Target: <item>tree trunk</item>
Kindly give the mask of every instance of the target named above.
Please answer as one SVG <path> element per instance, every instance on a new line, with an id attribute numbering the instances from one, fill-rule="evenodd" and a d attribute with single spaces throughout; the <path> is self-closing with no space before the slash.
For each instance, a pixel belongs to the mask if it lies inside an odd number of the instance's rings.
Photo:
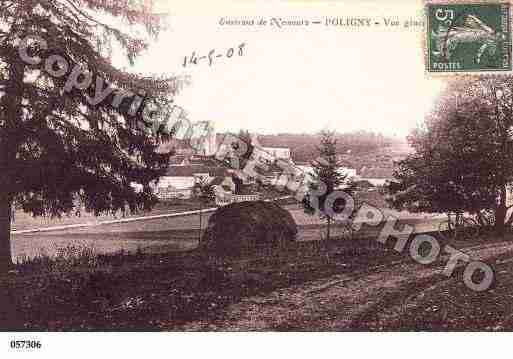
<path id="1" fill-rule="evenodd" d="M 199 230 L 198 247 L 202 246 L 201 245 L 202 233 L 202 204 L 200 200 L 199 220 Z"/>
<path id="2" fill-rule="evenodd" d="M 13 268 L 11 253 L 10 233 L 11 229 L 11 211 L 12 199 L 8 198 L 10 196 L 0 195 L 0 274 L 5 273 Z"/>
<path id="3" fill-rule="evenodd" d="M 500 191 L 499 204 L 495 210 L 495 229 L 496 233 L 500 235 L 504 234 L 506 214 L 507 214 L 506 199 L 507 191 L 505 186 L 503 186 Z"/>
<path id="4" fill-rule="evenodd" d="M 478 223 L 481 227 L 485 227 L 486 225 L 484 220 L 483 217 L 482 213 L 478 211 L 477 213 L 477 217 Z"/>
<path id="5" fill-rule="evenodd" d="M 507 219 L 506 220 L 506 226 L 505 224 L 506 228 L 507 228 L 511 227 L 513 223 L 513 215 L 511 212 L 508 219 L 508 217 L 507 213 L 509 210 L 509 209 L 508 207 L 506 214 Z"/>
<path id="6" fill-rule="evenodd" d="M 0 115 L 0 121 L 3 125 L 0 129 L 0 242 L 0 274 L 5 272 L 13 268 L 11 253 L 10 237 L 11 223 L 11 208 L 13 201 L 13 195 L 14 191 L 13 184 L 17 174 L 16 158 L 17 149 L 20 144 L 19 126 L 22 119 L 22 104 L 24 89 L 25 64 L 19 60 L 17 52 L 14 48 L 6 50 L 11 61 L 12 61 L 8 68 L 9 79 L 6 83 L 4 91 L 5 95 L 1 99 L 4 110 Z"/>
<path id="7" fill-rule="evenodd" d="M 326 238 L 328 242 L 330 239 L 330 231 L 331 219 L 332 218 L 328 217 L 327 222 L 327 234 Z"/>

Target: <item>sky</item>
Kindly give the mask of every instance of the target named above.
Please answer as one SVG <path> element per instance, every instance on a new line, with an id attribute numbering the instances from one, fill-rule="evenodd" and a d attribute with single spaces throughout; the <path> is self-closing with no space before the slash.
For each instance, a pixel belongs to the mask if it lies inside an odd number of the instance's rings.
<path id="1" fill-rule="evenodd" d="M 405 28 L 403 23 L 409 19 L 422 20 L 422 2 L 413 0 L 338 1 L 334 2 L 312 1 L 285 1 L 227 0 L 211 1 L 163 1 L 159 10 L 170 13 L 168 28 L 144 55 L 138 61 L 135 71 L 190 77 L 190 83 L 175 98 L 176 103 L 187 111 L 191 122 L 213 120 L 218 131 L 236 131 L 243 129 L 259 133 L 315 133 L 325 128 L 345 132 L 361 130 L 380 132 L 386 135 L 402 138 L 420 123 L 443 87 L 442 79 L 429 77 L 425 72 L 422 41 L 424 27 Z M 381 22 L 380 26 L 371 28 L 316 25 L 297 27 L 222 26 L 219 19 L 268 19 L 274 17 L 288 20 L 360 17 L 368 17 Z M 211 49 L 220 54 L 232 47 L 237 48 L 241 43 L 245 44 L 242 56 L 216 58 L 210 67 L 206 59 L 195 65 L 183 67 L 184 56 L 190 56 L 194 50 L 198 56 L 208 55 Z M 402 25 L 391 29 L 383 24 L 383 18 L 396 18 Z"/>

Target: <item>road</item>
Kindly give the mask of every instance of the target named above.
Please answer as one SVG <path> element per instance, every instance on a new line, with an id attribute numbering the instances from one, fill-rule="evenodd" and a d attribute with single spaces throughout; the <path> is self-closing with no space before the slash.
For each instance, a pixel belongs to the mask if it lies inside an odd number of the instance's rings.
<path id="1" fill-rule="evenodd" d="M 491 305 L 479 306 L 486 294 L 474 292 L 467 288 L 461 288 L 461 277 L 454 276 L 449 278 L 439 274 L 449 258 L 442 258 L 441 264 L 433 266 L 425 266 L 416 263 L 401 261 L 371 268 L 365 272 L 340 275 L 277 290 L 266 295 L 249 297 L 229 306 L 218 320 L 205 322 L 199 321 L 189 323 L 182 329 L 191 331 L 206 330 L 229 331 L 264 331 L 281 330 L 304 331 L 403 330 L 450 329 L 451 305 L 467 313 L 459 318 L 463 323 L 464 330 L 481 329 L 507 329 L 510 327 L 498 326 L 496 314 L 503 314 L 497 310 L 503 307 L 509 308 L 510 293 L 498 295 Z M 483 244 L 465 249 L 472 259 L 486 261 L 492 263 L 512 263 L 513 244 L 509 241 L 490 244 Z M 420 310 L 420 318 L 410 323 L 403 319 L 416 310 Z M 510 265 L 509 270 L 498 271 L 502 282 L 512 275 Z M 467 305 L 450 302 L 460 300 L 455 296 L 467 296 L 471 304 Z M 431 296 L 436 299 L 429 306 L 425 306 L 425 298 Z M 458 288 L 456 293 L 446 294 L 454 287 Z M 479 317 L 480 323 L 471 316 Z M 486 327 L 486 323 L 493 324 L 490 328 Z M 503 316 L 501 322 L 508 321 Z"/>

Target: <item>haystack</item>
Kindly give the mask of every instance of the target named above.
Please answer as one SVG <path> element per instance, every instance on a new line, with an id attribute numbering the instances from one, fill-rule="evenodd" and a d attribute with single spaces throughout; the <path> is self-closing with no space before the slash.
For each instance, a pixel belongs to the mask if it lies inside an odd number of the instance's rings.
<path id="1" fill-rule="evenodd" d="M 297 234 L 297 226 L 290 213 L 275 203 L 260 201 L 250 201 L 231 204 L 220 208 L 210 217 L 205 238 L 207 240 L 205 244 L 207 249 L 210 253 L 225 256 L 237 256 L 250 253 L 254 253 L 260 250 L 282 245 L 294 241 Z"/>

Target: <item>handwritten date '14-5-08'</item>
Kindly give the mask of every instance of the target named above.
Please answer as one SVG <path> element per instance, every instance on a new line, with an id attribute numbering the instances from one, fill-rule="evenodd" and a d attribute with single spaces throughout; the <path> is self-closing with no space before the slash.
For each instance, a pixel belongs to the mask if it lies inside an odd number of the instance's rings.
<path id="1" fill-rule="evenodd" d="M 185 67 L 193 65 L 197 65 L 204 61 L 208 63 L 209 66 L 212 66 L 217 59 L 226 58 L 231 58 L 235 56 L 243 56 L 244 54 L 245 43 L 242 43 L 236 47 L 232 47 L 223 52 L 224 51 L 219 51 L 219 52 L 215 49 L 210 50 L 207 55 L 199 56 L 194 50 L 190 56 L 185 56 L 182 64 L 184 68 Z"/>

